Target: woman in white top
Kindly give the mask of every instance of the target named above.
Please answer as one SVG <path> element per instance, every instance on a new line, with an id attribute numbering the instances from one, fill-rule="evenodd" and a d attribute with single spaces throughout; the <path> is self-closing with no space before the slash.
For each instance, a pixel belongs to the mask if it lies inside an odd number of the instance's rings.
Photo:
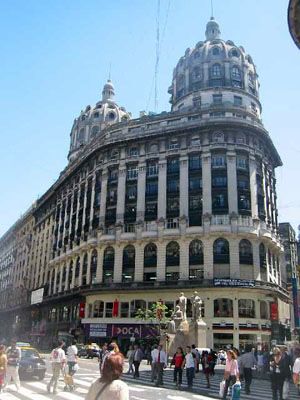
<path id="1" fill-rule="evenodd" d="M 85 400 L 129 400 L 129 389 L 126 383 L 125 383 L 119 379 L 123 372 L 123 368 L 124 358 L 121 353 L 111 353 L 105 360 L 102 370 L 102 374 L 101 378 L 95 381 L 90 388 Z"/>

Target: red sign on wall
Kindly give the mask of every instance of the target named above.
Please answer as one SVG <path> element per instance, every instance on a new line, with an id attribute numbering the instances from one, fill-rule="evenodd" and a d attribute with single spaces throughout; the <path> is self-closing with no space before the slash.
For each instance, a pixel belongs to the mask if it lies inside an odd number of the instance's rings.
<path id="1" fill-rule="evenodd" d="M 85 303 L 80 303 L 79 306 L 79 318 L 84 318 L 85 316 Z"/>
<path id="2" fill-rule="evenodd" d="M 115 299 L 113 303 L 112 317 L 118 317 L 119 315 L 119 303 L 118 299 Z"/>
<path id="3" fill-rule="evenodd" d="M 271 321 L 277 321 L 278 319 L 278 304 L 276 302 L 272 302 L 271 304 L 270 302 L 270 317 Z"/>

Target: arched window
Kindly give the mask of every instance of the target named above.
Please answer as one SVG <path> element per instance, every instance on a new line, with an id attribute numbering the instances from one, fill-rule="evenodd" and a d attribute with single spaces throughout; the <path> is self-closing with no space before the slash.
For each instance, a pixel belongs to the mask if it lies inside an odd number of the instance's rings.
<path id="1" fill-rule="evenodd" d="M 104 306 L 104 302 L 99 300 L 96 300 L 93 305 L 93 317 L 96 318 L 103 318 Z"/>
<path id="2" fill-rule="evenodd" d="M 93 126 L 91 132 L 91 137 L 95 137 L 99 132 L 100 129 L 99 126 Z"/>
<path id="3" fill-rule="evenodd" d="M 218 56 L 220 53 L 220 48 L 218 47 L 213 47 L 212 51 L 212 55 L 214 56 Z"/>
<path id="4" fill-rule="evenodd" d="M 221 77 L 222 73 L 221 66 L 220 64 L 214 64 L 211 68 L 211 77 L 213 78 L 217 77 Z"/>
<path id="5" fill-rule="evenodd" d="M 84 142 L 85 136 L 85 132 L 84 128 L 81 128 L 78 134 L 78 136 L 77 140 L 79 144 L 82 144 Z"/>
<path id="6" fill-rule="evenodd" d="M 169 243 L 166 248 L 166 266 L 179 266 L 180 264 L 180 248 L 178 243 L 174 241 L 173 241 Z"/>
<path id="7" fill-rule="evenodd" d="M 97 250 L 93 250 L 91 258 L 90 273 L 90 280 L 89 284 L 93 283 L 92 284 L 96 283 L 96 279 L 97 265 L 97 259 L 98 257 Z"/>
<path id="8" fill-rule="evenodd" d="M 221 132 L 217 132 L 213 133 L 213 142 L 216 143 L 223 143 L 224 141 L 224 134 Z"/>
<path id="9" fill-rule="evenodd" d="M 189 248 L 189 265 L 196 265 L 203 264 L 203 245 L 201 241 L 199 240 L 194 240 L 190 243 Z"/>
<path id="10" fill-rule="evenodd" d="M 100 115 L 99 112 L 95 112 L 93 115 L 94 120 L 95 119 L 99 118 Z"/>
<path id="11" fill-rule="evenodd" d="M 238 301 L 238 305 L 239 317 L 242 318 L 255 318 L 255 303 L 253 300 L 247 299 L 241 299 Z"/>
<path id="12" fill-rule="evenodd" d="M 230 299 L 223 298 L 219 298 L 219 299 L 214 300 L 214 317 L 233 317 L 233 301 Z"/>
<path id="13" fill-rule="evenodd" d="M 110 121 L 114 121 L 116 117 L 116 114 L 113 112 L 109 112 L 106 117 L 106 119 Z"/>
<path id="14" fill-rule="evenodd" d="M 229 264 L 230 262 L 229 248 L 229 244 L 227 240 L 225 239 L 220 238 L 216 240 L 215 241 L 213 247 L 213 260 L 215 264 Z"/>
<path id="15" fill-rule="evenodd" d="M 80 267 L 80 257 L 78 257 L 76 261 L 75 272 L 75 285 L 74 285 L 75 287 L 79 285 L 79 281 Z"/>
<path id="16" fill-rule="evenodd" d="M 233 79 L 237 80 L 241 80 L 241 74 L 240 70 L 237 66 L 233 66 L 231 70 L 231 75 Z"/>
<path id="17" fill-rule="evenodd" d="M 252 246 L 251 242 L 245 239 L 244 239 L 240 241 L 239 246 L 239 256 L 240 264 L 245 264 L 252 265 L 253 263 L 253 255 Z"/>
<path id="18" fill-rule="evenodd" d="M 194 81 L 196 81 L 201 80 L 202 76 L 201 72 L 201 68 L 199 66 L 195 66 L 197 67 L 194 67 L 192 74 L 192 77 Z"/>
<path id="19" fill-rule="evenodd" d="M 123 253 L 123 260 L 122 277 L 122 281 L 125 282 L 131 282 L 134 280 L 135 260 L 135 249 L 133 245 L 129 245 L 124 248 Z"/>
<path id="20" fill-rule="evenodd" d="M 263 319 L 269 319 L 268 304 L 267 302 L 263 301 L 261 301 L 260 304 L 260 318 Z"/>
<path id="21" fill-rule="evenodd" d="M 145 246 L 144 251 L 144 281 L 155 281 L 157 277 L 157 273 L 156 269 L 157 265 L 157 247 L 154 243 L 150 243 Z"/>
<path id="22" fill-rule="evenodd" d="M 88 259 L 87 254 L 85 254 L 83 260 L 82 277 L 82 286 L 86 285 L 87 283 L 87 275 L 88 263 Z"/>
<path id="23" fill-rule="evenodd" d="M 106 283 L 111 283 L 113 282 L 114 274 L 114 268 L 115 252 L 113 247 L 109 246 L 110 247 L 105 248 L 103 256 L 103 282 Z"/>
<path id="24" fill-rule="evenodd" d="M 230 57 L 237 57 L 238 58 L 239 57 L 239 53 L 236 49 L 232 49 L 230 53 Z"/>

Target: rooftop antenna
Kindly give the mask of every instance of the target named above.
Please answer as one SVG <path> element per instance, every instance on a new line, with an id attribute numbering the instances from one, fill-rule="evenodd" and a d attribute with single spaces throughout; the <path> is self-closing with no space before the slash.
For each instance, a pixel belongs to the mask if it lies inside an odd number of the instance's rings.
<path id="1" fill-rule="evenodd" d="M 213 4 L 213 0 L 211 0 L 211 19 L 214 19 L 214 11 Z"/>

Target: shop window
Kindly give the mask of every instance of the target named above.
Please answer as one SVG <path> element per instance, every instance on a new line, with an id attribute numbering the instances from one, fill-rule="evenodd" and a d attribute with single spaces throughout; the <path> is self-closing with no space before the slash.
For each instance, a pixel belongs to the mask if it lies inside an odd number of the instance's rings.
<path id="1" fill-rule="evenodd" d="M 221 349 L 228 348 L 228 346 L 232 347 L 233 345 L 233 334 L 229 333 L 214 333 L 213 336 L 214 345 L 214 349 Z"/>
<path id="2" fill-rule="evenodd" d="M 221 298 L 219 299 L 214 300 L 214 317 L 233 317 L 233 301 L 230 299 Z"/>
<path id="3" fill-rule="evenodd" d="M 246 299 L 242 299 L 238 301 L 239 317 L 242 318 L 255 318 L 255 302 L 252 300 Z"/>
<path id="4" fill-rule="evenodd" d="M 93 305 L 93 317 L 96 318 L 101 318 L 103 317 L 104 307 L 104 302 L 99 300 L 96 300 Z"/>
<path id="5" fill-rule="evenodd" d="M 121 302 L 120 307 L 120 317 L 123 318 L 128 318 L 129 316 L 129 302 Z"/>
<path id="6" fill-rule="evenodd" d="M 113 302 L 106 302 L 105 305 L 105 317 L 108 318 L 112 318 L 113 306 Z"/>

